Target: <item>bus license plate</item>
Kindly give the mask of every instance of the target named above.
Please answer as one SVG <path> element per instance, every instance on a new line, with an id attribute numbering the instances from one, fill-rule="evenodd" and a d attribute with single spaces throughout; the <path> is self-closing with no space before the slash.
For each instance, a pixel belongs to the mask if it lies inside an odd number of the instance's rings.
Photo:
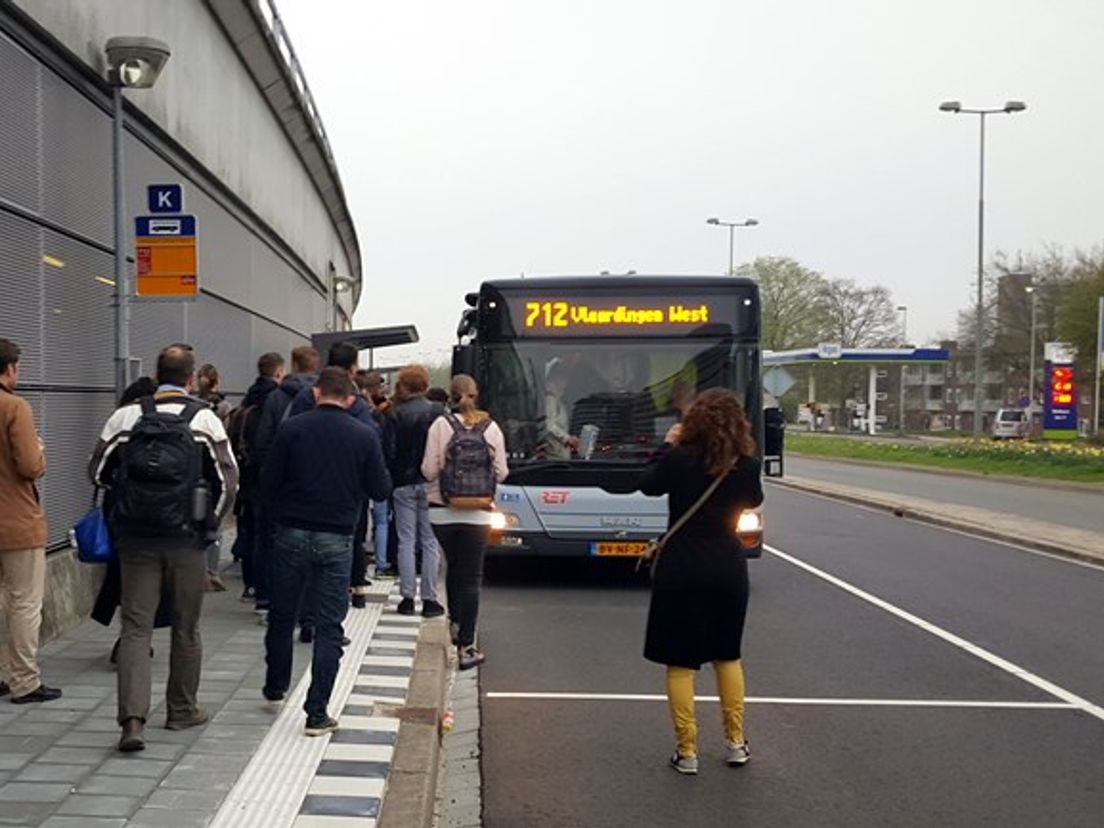
<path id="1" fill-rule="evenodd" d="M 646 549 L 648 545 L 646 542 L 597 542 L 592 544 L 592 554 L 599 556 L 640 556 Z"/>

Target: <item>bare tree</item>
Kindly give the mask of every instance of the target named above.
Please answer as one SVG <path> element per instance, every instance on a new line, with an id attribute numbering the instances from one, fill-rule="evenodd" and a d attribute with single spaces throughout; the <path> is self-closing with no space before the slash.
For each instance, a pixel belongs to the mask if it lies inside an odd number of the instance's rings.
<path id="1" fill-rule="evenodd" d="M 863 287 L 848 279 L 832 279 L 823 285 L 817 298 L 820 340 L 837 343 L 848 348 L 871 347 L 893 344 L 899 339 L 899 328 L 894 304 L 888 289 L 882 286 Z"/>

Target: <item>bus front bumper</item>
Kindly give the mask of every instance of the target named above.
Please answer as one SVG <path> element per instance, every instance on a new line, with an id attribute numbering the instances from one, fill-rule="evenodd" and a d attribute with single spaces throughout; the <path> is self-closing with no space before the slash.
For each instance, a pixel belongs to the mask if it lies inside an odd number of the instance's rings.
<path id="1" fill-rule="evenodd" d="M 503 531 L 492 533 L 486 554 L 490 556 L 535 557 L 577 557 L 636 558 L 637 554 L 598 554 L 600 545 L 605 550 L 607 543 L 615 546 L 640 545 L 645 544 L 655 538 L 574 539 L 551 538 L 544 534 Z M 757 558 L 762 556 L 762 548 L 759 544 L 745 550 L 748 557 Z"/>

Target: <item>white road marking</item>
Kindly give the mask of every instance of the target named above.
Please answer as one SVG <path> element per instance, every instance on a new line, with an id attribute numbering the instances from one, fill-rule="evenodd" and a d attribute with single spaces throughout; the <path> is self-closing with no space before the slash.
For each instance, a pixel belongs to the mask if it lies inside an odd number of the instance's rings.
<path id="1" fill-rule="evenodd" d="M 774 547 L 764 544 L 765 551 L 925 631 L 963 650 L 993 666 L 1008 673 L 1033 686 L 1104 722 L 1104 708 L 997 655 L 973 643 L 822 570 Z"/>
<path id="2" fill-rule="evenodd" d="M 895 707 L 1055 710 L 1080 710 L 1078 706 L 1065 702 L 1035 702 L 923 699 L 863 699 L 841 698 L 757 697 L 745 697 L 745 704 L 756 704 L 822 706 Z M 484 697 L 491 699 L 577 701 L 614 701 L 667 702 L 666 696 L 661 694 L 623 694 L 555 692 L 487 692 Z M 719 702 L 719 696 L 696 696 L 696 701 Z"/>

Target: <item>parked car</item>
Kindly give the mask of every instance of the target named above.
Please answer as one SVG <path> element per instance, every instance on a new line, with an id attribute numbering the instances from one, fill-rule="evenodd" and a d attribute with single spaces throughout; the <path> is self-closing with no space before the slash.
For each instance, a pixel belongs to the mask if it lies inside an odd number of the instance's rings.
<path id="1" fill-rule="evenodd" d="M 1027 413 L 1021 409 L 999 409 L 993 423 L 991 432 L 993 439 L 1024 439 L 1029 436 L 1030 425 Z"/>

